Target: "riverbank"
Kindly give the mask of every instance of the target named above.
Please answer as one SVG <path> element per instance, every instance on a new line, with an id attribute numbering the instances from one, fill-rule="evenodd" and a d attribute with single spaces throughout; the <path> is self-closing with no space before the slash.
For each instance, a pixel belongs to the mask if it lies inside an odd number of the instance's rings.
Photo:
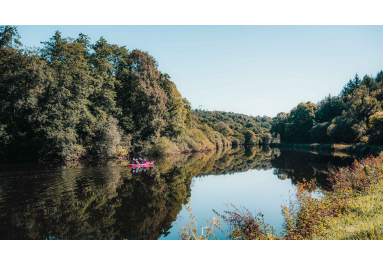
<path id="1" fill-rule="evenodd" d="M 378 184 L 374 185 L 363 195 L 350 199 L 348 206 L 343 213 L 329 223 L 328 227 L 324 230 L 322 234 L 313 236 L 313 239 L 318 240 L 383 240 L 383 181 L 380 181 Z"/>
<path id="2" fill-rule="evenodd" d="M 299 144 L 279 143 L 272 143 L 268 146 L 275 148 L 280 148 L 299 149 L 303 150 L 324 151 L 338 152 L 337 151 L 352 153 L 358 153 L 367 155 L 368 154 L 378 155 L 379 153 L 383 151 L 383 146 L 369 145 L 361 143 L 355 144 L 320 144 L 316 143 L 310 144 Z"/>
<path id="3" fill-rule="evenodd" d="M 157 157 L 178 155 L 189 154 L 202 153 L 206 153 L 219 150 L 226 149 L 231 149 L 233 146 L 223 146 L 225 147 L 204 149 L 186 150 L 170 153 L 171 152 L 163 153 L 156 153 L 152 152 L 140 153 L 129 153 L 122 155 L 115 155 L 106 157 L 94 156 L 83 154 L 79 154 L 75 156 L 67 157 L 43 157 L 36 159 L 29 159 L 25 157 L 18 157 L 0 158 L 0 163 L 64 163 L 79 162 L 102 161 L 110 161 L 129 160 L 133 157 Z"/>
<path id="4" fill-rule="evenodd" d="M 257 239 L 266 240 L 270 239 L 285 240 L 342 240 L 369 240 L 383 239 L 383 153 L 376 157 L 371 156 L 355 162 L 350 166 L 341 168 L 328 178 L 329 187 L 320 189 L 313 179 L 308 182 L 297 183 L 297 191 L 295 197 L 290 199 L 288 205 L 282 205 L 282 211 L 285 219 L 284 230 L 281 234 L 276 234 L 269 224 L 265 224 L 262 213 L 254 215 L 245 208 L 237 208 L 233 205 L 234 210 L 220 214 L 215 212 L 223 222 L 228 224 L 230 230 L 225 233 L 228 239 L 245 240 Z M 205 239 L 214 238 L 214 228 L 219 222 L 205 229 L 210 232 L 202 237 L 190 233 L 192 227 L 188 224 L 187 230 L 181 230 L 180 238 L 187 239 Z M 189 232 L 185 238 L 186 231 Z"/>

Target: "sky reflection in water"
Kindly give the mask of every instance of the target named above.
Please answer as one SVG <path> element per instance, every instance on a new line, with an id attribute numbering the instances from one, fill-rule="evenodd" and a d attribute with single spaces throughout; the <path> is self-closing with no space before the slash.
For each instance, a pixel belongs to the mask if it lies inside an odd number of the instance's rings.
<path id="1" fill-rule="evenodd" d="M 232 203 L 237 207 L 244 206 L 254 213 L 261 211 L 265 216 L 265 221 L 274 226 L 277 231 L 282 231 L 283 219 L 280 206 L 295 192 L 294 184 L 304 179 L 316 178 L 320 185 L 326 186 L 326 177 L 337 167 L 351 164 L 353 158 L 346 156 L 338 156 L 289 150 L 259 148 L 240 148 L 200 154 L 173 156 L 153 158 L 156 162 L 156 166 L 144 172 L 133 173 L 127 166 L 127 161 L 71 164 L 65 165 L 44 164 L 0 164 L 0 239 L 178 239 L 180 229 L 175 223 L 180 223 L 176 218 L 180 215 L 186 218 L 181 222 L 186 225 L 189 213 L 183 208 L 189 200 L 200 233 L 202 225 L 206 226 L 206 220 L 217 216 L 213 213 L 212 208 L 222 214 L 227 208 L 226 204 Z M 224 240 L 224 235 L 219 233 L 220 238 Z"/>

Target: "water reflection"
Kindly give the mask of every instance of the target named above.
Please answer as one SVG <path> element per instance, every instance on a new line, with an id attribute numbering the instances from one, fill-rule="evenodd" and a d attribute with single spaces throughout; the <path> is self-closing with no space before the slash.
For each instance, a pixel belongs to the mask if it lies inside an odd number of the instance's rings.
<path id="1" fill-rule="evenodd" d="M 0 239 L 156 239 L 168 235 L 183 205 L 190 199 L 192 179 L 212 175 L 234 174 L 252 169 L 263 170 L 273 169 L 275 177 L 282 179 L 291 179 L 292 183 L 305 179 L 316 178 L 321 185 L 326 185 L 327 175 L 334 171 L 336 167 L 350 164 L 354 158 L 345 155 L 337 156 L 287 150 L 271 149 L 267 147 L 223 149 L 215 152 L 153 158 L 156 162 L 155 168 L 149 168 L 144 172 L 133 173 L 126 161 L 110 162 L 86 162 L 63 165 L 47 164 L 0 164 Z"/>

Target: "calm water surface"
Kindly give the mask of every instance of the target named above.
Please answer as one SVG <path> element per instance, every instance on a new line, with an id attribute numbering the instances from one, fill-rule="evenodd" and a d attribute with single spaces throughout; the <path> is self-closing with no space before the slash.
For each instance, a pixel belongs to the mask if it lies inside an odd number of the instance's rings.
<path id="1" fill-rule="evenodd" d="M 281 205 L 295 192 L 294 185 L 299 181 L 315 178 L 323 186 L 327 186 L 326 177 L 339 166 L 350 165 L 355 158 L 342 154 L 321 154 L 310 152 L 274 149 L 258 147 L 230 149 L 207 153 L 153 158 L 156 162 L 155 167 L 137 173 L 127 167 L 127 161 L 113 162 L 85 162 L 65 165 L 49 164 L 0 164 L 0 239 L 174 239 L 179 239 L 179 225 L 183 225 L 190 221 L 189 214 L 183 207 L 189 203 L 197 220 L 197 226 L 201 234 L 201 226 L 206 226 L 206 220 L 216 217 L 212 209 L 222 213 L 226 210 L 233 210 L 230 203 L 237 207 L 244 206 L 254 213 L 262 212 L 265 216 L 265 221 L 273 226 L 277 232 L 282 231 L 283 217 L 281 213 Z M 219 232 L 219 238 L 225 239 L 224 235 Z"/>

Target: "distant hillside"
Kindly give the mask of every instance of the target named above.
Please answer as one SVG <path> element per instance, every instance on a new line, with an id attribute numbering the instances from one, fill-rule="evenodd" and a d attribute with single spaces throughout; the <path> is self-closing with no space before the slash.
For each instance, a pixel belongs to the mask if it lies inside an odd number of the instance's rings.
<path id="1" fill-rule="evenodd" d="M 266 144 L 270 143 L 272 139 L 270 133 L 272 118 L 265 116 L 262 117 L 258 116 L 254 117 L 238 113 L 219 111 L 208 111 L 195 109 L 193 112 L 193 117 L 196 122 L 200 124 L 205 124 L 211 127 L 225 136 L 230 137 L 234 145 L 237 143 L 253 144 L 257 144 L 261 143 Z"/>

